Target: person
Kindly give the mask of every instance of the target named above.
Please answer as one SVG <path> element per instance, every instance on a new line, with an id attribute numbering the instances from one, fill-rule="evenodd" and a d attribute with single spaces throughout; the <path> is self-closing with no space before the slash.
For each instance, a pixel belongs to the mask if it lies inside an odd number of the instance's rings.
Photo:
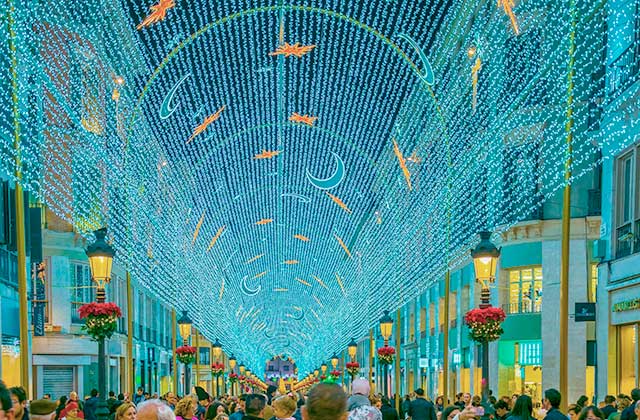
<path id="1" fill-rule="evenodd" d="M 29 415 L 27 407 L 26 391 L 20 386 L 10 388 L 10 392 L 14 410 L 14 416 L 16 420 L 29 420 Z"/>
<path id="2" fill-rule="evenodd" d="M 592 406 L 587 406 L 582 409 L 580 414 L 577 420 L 605 420 L 603 415 L 600 409 L 594 405 L 590 405 Z"/>
<path id="3" fill-rule="evenodd" d="M 119 406 L 116 411 L 114 416 L 114 420 L 136 420 L 136 408 L 134 404 L 129 402 L 130 403 L 124 403 Z"/>
<path id="4" fill-rule="evenodd" d="M 482 400 L 480 396 L 476 395 L 474 395 L 471 400 L 471 404 L 468 408 L 472 409 L 476 417 L 480 417 L 484 416 L 485 412 L 484 408 L 482 405 Z"/>
<path id="5" fill-rule="evenodd" d="M 95 388 L 90 391 L 90 397 L 85 402 L 84 408 L 85 420 L 97 420 L 95 413 L 97 408 L 98 400 L 98 392 Z"/>
<path id="6" fill-rule="evenodd" d="M 408 418 L 415 420 L 436 420 L 437 417 L 434 405 L 429 401 L 425 398 L 425 394 L 423 388 L 419 388 L 415 390 L 416 399 L 412 401 L 409 410 L 408 414 Z"/>
<path id="7" fill-rule="evenodd" d="M 625 395 L 622 394 L 618 395 L 616 406 L 617 404 L 617 411 L 613 413 L 609 416 L 608 420 L 620 420 L 621 414 L 626 408 L 630 406 L 631 402 L 631 399 Z"/>
<path id="8" fill-rule="evenodd" d="M 272 405 L 273 400 L 275 397 L 277 393 L 278 388 L 274 385 L 269 385 L 266 392 L 267 400 L 266 404 L 268 405 Z"/>
<path id="9" fill-rule="evenodd" d="M 398 414 L 395 408 L 391 404 L 388 398 L 382 396 L 381 402 L 381 406 L 380 410 L 382 415 L 382 420 L 399 420 Z"/>
<path id="10" fill-rule="evenodd" d="M 444 397 L 445 396 L 441 395 L 436 398 L 435 405 L 437 412 L 441 412 L 443 411 L 445 402 L 444 401 Z"/>
<path id="11" fill-rule="evenodd" d="M 47 393 L 46 392 L 43 396 L 43 399 L 50 400 L 51 400 L 51 394 Z"/>
<path id="12" fill-rule="evenodd" d="M 409 395 L 407 394 L 402 402 L 401 407 L 401 416 L 402 420 L 404 420 L 409 410 L 411 399 Z"/>
<path id="13" fill-rule="evenodd" d="M 580 409 L 577 405 L 573 404 L 568 407 L 567 415 L 569 418 L 569 420 L 578 420 L 579 415 L 581 410 Z"/>
<path id="14" fill-rule="evenodd" d="M 30 409 L 30 416 L 31 420 L 52 420 L 55 416 L 57 404 L 49 398 L 47 399 L 43 398 L 43 399 L 32 401 L 29 407 Z"/>
<path id="15" fill-rule="evenodd" d="M 10 392 L 5 385 L 3 381 L 0 380 L 0 420 L 14 420 L 13 409 L 13 404 L 11 398 Z"/>
<path id="16" fill-rule="evenodd" d="M 465 404 L 463 400 L 464 393 L 460 392 L 461 393 L 456 394 L 456 399 L 454 403 L 454 406 L 456 406 L 461 410 L 465 408 Z"/>
<path id="17" fill-rule="evenodd" d="M 272 406 L 274 414 L 273 420 L 295 420 L 293 415 L 297 409 L 297 403 L 296 398 L 292 395 L 282 395 L 276 398 L 272 402 Z"/>
<path id="18" fill-rule="evenodd" d="M 464 406 L 462 407 L 464 408 L 471 407 L 472 401 L 472 397 L 470 393 L 466 392 L 467 393 L 463 393 L 462 400 Z"/>
<path id="19" fill-rule="evenodd" d="M 205 417 L 207 410 L 210 403 L 210 397 L 208 393 L 200 386 L 195 386 L 196 395 L 198 400 L 195 412 L 195 415 L 198 419 L 203 420 Z"/>
<path id="20" fill-rule="evenodd" d="M 637 415 L 635 411 L 636 404 L 640 401 L 640 388 L 634 388 L 631 392 L 631 396 L 632 402 L 627 408 L 623 410 L 620 416 L 620 420 L 637 420 Z"/>
<path id="21" fill-rule="evenodd" d="M 80 410 L 78 404 L 75 402 L 72 401 L 68 402 L 65 408 L 61 414 L 62 418 L 62 420 L 76 420 L 80 419 L 79 414 Z"/>
<path id="22" fill-rule="evenodd" d="M 146 401 L 142 401 L 137 407 L 136 420 L 177 420 L 173 412 L 169 406 L 159 400 L 148 400 Z"/>
<path id="23" fill-rule="evenodd" d="M 193 398 L 186 396 L 180 400 L 176 406 L 175 410 L 176 420 L 192 420 L 196 419 L 195 414 L 196 404 Z"/>
<path id="24" fill-rule="evenodd" d="M 370 385 L 367 379 L 359 378 L 352 381 L 352 395 L 348 398 L 347 405 L 347 409 L 349 413 L 348 418 L 351 420 L 357 420 L 365 418 L 371 420 L 382 420 L 382 415 L 379 409 L 372 406 L 368 396 L 370 393 Z"/>
<path id="25" fill-rule="evenodd" d="M 266 396 L 259 394 L 251 394 L 246 397 L 245 403 L 245 415 L 241 418 L 244 420 L 262 420 L 264 415 L 264 411 L 266 406 Z"/>
<path id="26" fill-rule="evenodd" d="M 374 396 L 370 397 L 370 405 L 380 410 L 382 406 L 382 397 L 381 397 Z"/>
<path id="27" fill-rule="evenodd" d="M 228 411 L 226 407 L 222 402 L 216 401 L 209 405 L 206 412 L 205 417 L 206 420 L 213 420 L 220 414 L 224 414 L 228 416 Z"/>
<path id="28" fill-rule="evenodd" d="M 229 420 L 241 420 L 243 417 L 245 413 L 245 409 L 246 399 L 248 395 L 246 394 L 241 394 L 238 399 L 238 403 L 236 408 L 234 412 L 230 414 Z"/>
<path id="29" fill-rule="evenodd" d="M 509 418 L 511 420 L 533 420 L 533 406 L 531 398 L 527 395 L 522 395 L 517 398 Z M 563 420 L 567 420 L 566 418 Z"/>
<path id="30" fill-rule="evenodd" d="M 543 406 L 547 413 L 544 420 L 565 420 L 568 418 L 560 412 L 559 408 L 561 400 L 561 395 L 559 391 L 553 388 L 546 389 L 544 392 Z"/>
<path id="31" fill-rule="evenodd" d="M 495 420 L 506 420 L 509 414 L 509 407 L 507 403 L 502 399 L 500 399 L 494 404 L 495 416 Z"/>
<path id="32" fill-rule="evenodd" d="M 606 395 L 604 399 L 604 406 L 601 410 L 604 417 L 604 419 L 608 419 L 611 414 L 617 412 L 617 410 L 615 406 L 616 398 L 612 395 Z"/>
<path id="33" fill-rule="evenodd" d="M 67 400 L 67 396 L 61 396 L 59 400 L 58 401 L 58 405 L 56 409 L 56 411 L 55 420 L 59 420 L 61 417 L 60 415 L 63 410 L 65 409 Z"/>
<path id="34" fill-rule="evenodd" d="M 347 405 L 347 396 L 339 385 L 328 383 L 320 383 L 311 388 L 308 394 L 306 404 L 301 408 L 302 420 L 346 420 L 348 416 Z"/>
<path id="35" fill-rule="evenodd" d="M 144 390 L 142 387 L 138 387 L 137 391 L 133 398 L 133 402 L 136 406 L 141 402 L 145 400 L 144 395 Z"/>
<path id="36" fill-rule="evenodd" d="M 176 396 L 173 392 L 167 392 L 165 395 L 165 399 L 167 403 L 172 410 L 175 410 L 175 408 L 178 402 L 178 398 Z"/>
<path id="37" fill-rule="evenodd" d="M 577 401 L 576 404 L 581 410 L 586 406 L 588 405 L 589 399 L 586 395 L 581 395 Z"/>
<path id="38" fill-rule="evenodd" d="M 459 404 L 453 404 L 455 405 L 449 406 L 444 408 L 441 413 L 440 420 L 452 420 L 457 417 L 460 413 L 460 409 Z M 456 403 L 459 402 L 462 395 L 458 394 L 461 397 L 456 396 L 456 400 L 457 399 Z"/>

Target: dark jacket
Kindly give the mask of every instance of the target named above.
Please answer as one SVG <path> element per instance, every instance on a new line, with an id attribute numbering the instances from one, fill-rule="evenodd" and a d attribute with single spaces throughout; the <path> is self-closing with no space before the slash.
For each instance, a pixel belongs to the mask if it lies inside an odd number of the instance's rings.
<path id="1" fill-rule="evenodd" d="M 567 420 L 567 416 L 560 412 L 560 410 L 556 408 L 551 408 L 547 413 L 544 419 L 545 420 Z"/>
<path id="2" fill-rule="evenodd" d="M 384 420 L 399 420 L 398 414 L 395 408 L 388 404 L 383 404 L 381 408 L 382 418 Z"/>
<path id="3" fill-rule="evenodd" d="M 633 401 L 631 405 L 622 411 L 620 418 L 620 420 L 637 420 L 637 417 L 635 413 L 635 408 L 637 401 Z"/>
<path id="4" fill-rule="evenodd" d="M 616 408 L 611 405 L 607 405 L 601 409 L 602 414 L 603 412 L 604 418 L 605 419 L 606 419 L 613 413 L 617 411 Z"/>
<path id="5" fill-rule="evenodd" d="M 414 420 L 437 420 L 434 404 L 424 398 L 417 398 L 411 402 L 408 414 Z"/>
<path id="6" fill-rule="evenodd" d="M 96 413 L 97 406 L 98 402 L 98 397 L 91 397 L 85 401 L 84 408 L 84 410 L 85 420 L 97 420 Z"/>

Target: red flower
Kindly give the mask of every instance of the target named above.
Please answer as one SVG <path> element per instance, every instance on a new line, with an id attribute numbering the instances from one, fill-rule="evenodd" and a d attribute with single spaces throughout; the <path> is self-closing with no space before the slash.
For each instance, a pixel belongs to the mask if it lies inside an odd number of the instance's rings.
<path id="1" fill-rule="evenodd" d="M 483 343 L 498 340 L 503 332 L 501 324 L 506 318 L 506 313 L 500 308 L 489 307 L 485 308 L 480 308 L 471 310 L 466 313 L 463 320 L 470 330 L 470 336 L 472 340 Z"/>
<path id="2" fill-rule="evenodd" d="M 395 348 L 391 346 L 382 346 L 384 347 L 378 348 L 377 352 L 379 356 L 391 356 L 395 355 Z"/>
<path id="3" fill-rule="evenodd" d="M 79 309 L 78 312 L 81 319 L 87 318 L 89 316 L 114 316 L 118 318 L 122 317 L 121 309 L 115 303 L 111 302 L 97 303 L 99 302 L 93 302 L 82 305 Z"/>
<path id="4" fill-rule="evenodd" d="M 178 347 L 176 350 L 176 354 L 181 355 L 189 355 L 187 354 L 195 355 L 197 351 L 195 347 L 190 346 L 186 345 L 185 345 Z"/>

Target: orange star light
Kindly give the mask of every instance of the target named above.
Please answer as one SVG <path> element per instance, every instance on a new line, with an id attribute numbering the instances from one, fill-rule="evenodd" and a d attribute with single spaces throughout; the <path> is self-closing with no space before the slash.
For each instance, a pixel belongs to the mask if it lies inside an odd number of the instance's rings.
<path id="1" fill-rule="evenodd" d="M 297 112 L 293 112 L 291 116 L 290 116 L 288 120 L 295 123 L 301 123 L 305 124 L 309 126 L 313 126 L 318 117 L 305 114 L 305 115 L 298 114 Z"/>
<path id="2" fill-rule="evenodd" d="M 273 219 L 270 219 L 264 218 L 255 223 L 257 225 L 264 225 L 269 224 L 273 222 Z"/>
<path id="3" fill-rule="evenodd" d="M 138 30 L 142 29 L 143 27 L 147 27 L 153 24 L 161 21 L 165 19 L 167 11 L 175 6 L 174 0 L 159 0 L 159 3 L 155 5 L 150 7 L 151 12 L 149 14 L 136 28 Z"/>
<path id="4" fill-rule="evenodd" d="M 284 44 L 279 46 L 275 51 L 269 53 L 270 56 L 283 55 L 285 57 L 294 56 L 300 58 L 315 48 L 315 45 L 300 45 L 300 43 L 292 44 L 285 42 Z"/>
<path id="5" fill-rule="evenodd" d="M 206 130 L 209 125 L 220 118 L 222 111 L 227 107 L 224 105 L 213 114 L 205 118 L 204 122 L 195 128 L 193 133 L 189 139 L 188 138 L 187 145 L 197 136 Z"/>
<path id="6" fill-rule="evenodd" d="M 257 160 L 264 159 L 270 159 L 280 154 L 282 152 L 280 151 L 268 151 L 264 149 L 263 149 L 261 153 L 254 156 L 253 159 Z"/>

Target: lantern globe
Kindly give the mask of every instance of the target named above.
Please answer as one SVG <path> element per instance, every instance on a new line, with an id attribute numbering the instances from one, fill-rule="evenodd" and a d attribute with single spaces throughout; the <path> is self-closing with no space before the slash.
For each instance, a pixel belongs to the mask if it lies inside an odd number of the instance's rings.
<path id="1" fill-rule="evenodd" d="M 392 335 L 393 319 L 389 315 L 389 311 L 385 310 L 384 315 L 380 318 L 379 322 L 381 334 L 386 343 Z"/>
<path id="2" fill-rule="evenodd" d="M 500 250 L 491 241 L 491 232 L 483 231 L 479 233 L 480 241 L 476 247 L 471 252 L 471 256 L 473 260 L 475 273 L 477 281 L 484 284 L 493 283 L 496 276 L 497 262 L 500 256 Z"/>
<path id="3" fill-rule="evenodd" d="M 242 363 L 240 363 L 239 367 L 239 371 L 241 375 L 244 375 L 246 371 L 246 368 L 244 364 Z"/>
<path id="4" fill-rule="evenodd" d="M 327 366 L 326 363 L 323 362 L 321 365 L 321 371 L 324 375 L 325 374 L 327 370 Z"/>
<path id="5" fill-rule="evenodd" d="M 319 370 L 317 369 L 315 369 L 313 373 L 315 377 L 318 377 L 319 373 Z"/>
<path id="6" fill-rule="evenodd" d="M 355 358 L 357 354 L 357 344 L 353 338 L 352 338 L 349 344 L 348 345 L 348 354 L 349 356 L 352 360 L 355 359 Z"/>
<path id="7" fill-rule="evenodd" d="M 89 260 L 91 275 L 92 280 L 97 284 L 98 288 L 104 289 L 105 285 L 109 283 L 111 279 L 112 264 L 115 253 L 112 247 L 107 243 L 106 238 L 107 230 L 105 227 L 94 232 L 96 239 L 93 243 L 88 246 L 86 250 L 86 254 Z"/>
<path id="8" fill-rule="evenodd" d="M 229 366 L 231 370 L 234 370 L 237 364 L 237 360 L 234 356 L 233 353 L 229 358 L 228 360 Z"/>
<path id="9" fill-rule="evenodd" d="M 220 358 L 220 357 L 222 353 L 222 347 L 217 337 L 216 339 L 212 346 L 212 351 L 213 355 L 216 359 Z"/>
<path id="10" fill-rule="evenodd" d="M 191 334 L 191 329 L 194 322 L 189 318 L 187 310 L 183 310 L 180 319 L 177 320 L 180 335 L 184 341 L 188 340 Z"/>
<path id="11" fill-rule="evenodd" d="M 338 365 L 339 361 L 339 359 L 335 352 L 332 356 L 330 361 L 333 368 L 336 369 Z"/>

